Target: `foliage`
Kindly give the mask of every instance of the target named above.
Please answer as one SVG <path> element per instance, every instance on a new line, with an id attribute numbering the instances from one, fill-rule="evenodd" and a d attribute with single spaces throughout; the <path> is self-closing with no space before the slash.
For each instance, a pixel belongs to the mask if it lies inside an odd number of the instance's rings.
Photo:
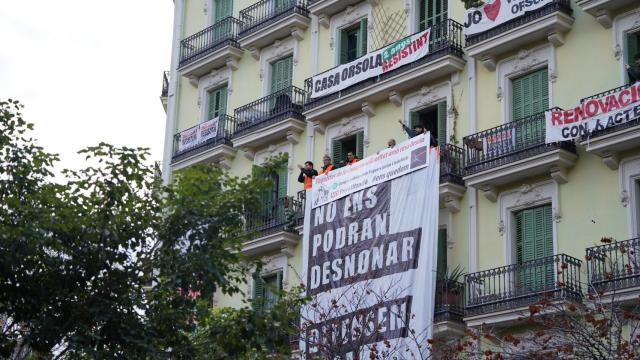
<path id="1" fill-rule="evenodd" d="M 243 272 L 252 264 L 241 256 L 241 245 L 248 235 L 244 232 L 243 213 L 258 208 L 260 188 L 270 185 L 266 179 L 234 178 L 213 165 L 194 166 L 181 172 L 168 188 L 161 187 L 152 165 L 147 165 L 148 150 L 140 148 L 116 147 L 103 143 L 79 152 L 86 157 L 86 166 L 79 170 L 63 170 L 60 181 L 53 177 L 53 169 L 58 159 L 57 155 L 48 153 L 27 135 L 32 128 L 21 116 L 22 105 L 15 101 L 0 101 L 0 255 L 0 358 L 50 357 L 63 358 L 192 358 L 197 347 L 190 334 L 198 328 L 197 319 L 209 312 L 211 297 L 216 290 L 231 294 L 237 293 L 246 278 Z"/>

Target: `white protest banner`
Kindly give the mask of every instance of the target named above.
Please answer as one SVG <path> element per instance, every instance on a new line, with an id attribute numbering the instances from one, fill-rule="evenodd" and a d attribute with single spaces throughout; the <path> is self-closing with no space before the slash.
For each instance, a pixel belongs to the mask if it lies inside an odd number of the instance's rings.
<path id="1" fill-rule="evenodd" d="M 466 9 L 465 13 L 464 34 L 468 36 L 486 31 L 520 16 L 524 15 L 526 12 L 535 10 L 553 2 L 553 0 L 487 0 L 485 4 L 479 7 Z"/>
<path id="2" fill-rule="evenodd" d="M 367 157 L 353 164 L 342 167 L 314 178 L 311 192 L 312 206 L 314 208 L 333 201 L 351 193 L 409 173 L 426 166 L 429 164 L 429 133 L 417 136 L 399 144 L 394 148 L 382 150 L 378 154 Z"/>
<path id="3" fill-rule="evenodd" d="M 432 335 L 436 276 L 439 186 L 439 148 L 429 148 L 423 135 L 419 147 L 410 146 L 412 139 L 404 143 L 415 150 L 425 151 L 418 166 L 402 171 L 399 177 L 383 175 L 391 169 L 379 170 L 380 162 L 368 162 L 361 173 L 380 174 L 385 180 L 360 188 L 358 179 L 345 183 L 346 188 L 354 187 L 360 189 L 315 208 L 308 203 L 305 210 L 302 275 L 305 291 L 312 301 L 301 308 L 300 348 L 304 358 L 341 359 L 369 359 L 373 352 L 383 353 L 414 355 L 415 359 L 430 355 L 426 342 Z M 411 152 L 407 147 L 399 153 L 409 157 Z M 434 160 L 427 165 L 426 158 Z M 385 158 L 393 156 L 388 153 Z"/>
<path id="4" fill-rule="evenodd" d="M 218 133 L 219 122 L 219 118 L 218 117 L 202 123 L 199 126 L 199 130 L 200 142 L 204 142 L 210 139 L 213 139 L 217 137 Z"/>
<path id="5" fill-rule="evenodd" d="M 594 131 L 598 131 L 619 125 L 635 119 L 640 119 L 640 81 L 635 84 L 623 87 L 603 96 L 586 100 L 576 107 L 568 110 L 554 109 L 545 112 L 546 128 L 546 143 L 553 143 L 577 138 L 581 136 L 588 136 Z"/>
<path id="6" fill-rule="evenodd" d="M 198 126 L 194 126 L 196 127 L 191 128 L 180 133 L 178 147 L 178 151 L 183 151 L 196 146 L 199 142 L 199 130 Z"/>
<path id="7" fill-rule="evenodd" d="M 413 62 L 427 55 L 429 48 L 429 43 L 430 29 L 406 37 L 386 47 L 367 54 L 349 63 L 341 65 L 332 69 L 312 77 L 312 91 L 309 97 L 314 98 L 327 95 L 341 90 L 367 79 L 377 76 L 402 66 Z"/>

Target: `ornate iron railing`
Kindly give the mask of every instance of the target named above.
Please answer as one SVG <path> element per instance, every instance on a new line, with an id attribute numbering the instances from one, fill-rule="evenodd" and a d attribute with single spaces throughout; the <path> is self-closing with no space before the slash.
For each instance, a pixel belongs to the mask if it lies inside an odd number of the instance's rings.
<path id="1" fill-rule="evenodd" d="M 526 12 L 523 15 L 513 19 L 484 32 L 467 36 L 466 37 L 466 46 L 473 45 L 519 27 L 524 26 L 533 21 L 558 11 L 562 12 L 568 15 L 572 15 L 572 10 L 570 4 L 570 0 L 554 0 L 553 2 L 538 9 Z"/>
<path id="2" fill-rule="evenodd" d="M 434 314 L 434 323 L 446 321 L 456 321 L 461 322 L 463 321 L 464 311 L 465 288 L 463 283 L 456 281 L 441 279 L 437 279 L 436 284 L 436 292 Z"/>
<path id="3" fill-rule="evenodd" d="M 581 99 L 580 102 L 583 103 L 588 100 L 595 99 L 609 95 L 617 92 L 625 88 L 630 87 L 630 85 L 624 85 L 592 95 L 586 97 Z"/>
<path id="4" fill-rule="evenodd" d="M 312 109 L 380 82 L 397 76 L 425 64 L 447 55 L 454 55 L 461 58 L 464 56 L 462 43 L 463 25 L 451 19 L 447 20 L 431 27 L 430 43 L 429 52 L 426 56 L 412 63 L 402 66 L 376 77 L 364 80 L 347 88 L 332 94 L 321 97 L 315 98 L 308 97 L 305 106 L 305 110 Z M 305 79 L 305 88 L 308 94 L 311 94 L 313 89 L 312 78 Z"/>
<path id="5" fill-rule="evenodd" d="M 542 153 L 560 148 L 575 152 L 575 144 L 571 141 L 547 144 L 545 138 L 545 129 L 546 125 L 544 111 L 537 114 L 507 123 L 463 138 L 465 175 L 472 174 Z"/>
<path id="6" fill-rule="evenodd" d="M 241 48 L 237 40 L 240 27 L 241 24 L 239 20 L 232 17 L 228 17 L 219 21 L 213 25 L 202 30 L 182 40 L 180 44 L 180 55 L 179 66 L 182 67 L 211 53 L 227 45 Z"/>
<path id="7" fill-rule="evenodd" d="M 581 261 L 565 254 L 559 254 L 521 263 L 478 272 L 465 275 L 465 290 L 466 294 L 465 307 L 465 316 L 471 316 L 505 310 L 511 310 L 530 305 L 534 303 L 543 296 L 551 300 L 567 299 L 581 302 L 582 296 L 580 278 Z"/>
<path id="8" fill-rule="evenodd" d="M 440 183 L 445 183 L 449 182 L 464 185 L 463 177 L 464 173 L 464 149 L 452 144 L 447 144 L 441 147 L 440 157 Z"/>
<path id="9" fill-rule="evenodd" d="M 236 108 L 234 114 L 237 121 L 237 126 L 233 137 L 248 133 L 285 119 L 292 118 L 304 121 L 306 117 L 302 116 L 305 91 L 294 86 L 290 86 L 281 90 L 243 106 Z"/>
<path id="10" fill-rule="evenodd" d="M 165 71 L 163 74 L 163 83 L 162 88 L 161 97 L 166 97 L 168 96 L 169 82 L 170 77 L 170 73 L 169 71 Z"/>
<path id="11" fill-rule="evenodd" d="M 593 247 L 586 249 L 586 257 L 590 292 L 603 292 L 618 291 L 627 288 L 640 286 L 640 237 L 627 240 Z"/>
<path id="12" fill-rule="evenodd" d="M 239 12 L 239 18 L 242 23 L 239 36 L 243 37 L 255 31 L 259 30 L 265 26 L 292 14 L 300 14 L 308 17 L 309 12 L 307 7 L 306 0 L 262 0 L 244 9 Z"/>
<path id="13" fill-rule="evenodd" d="M 300 215 L 303 211 L 301 202 L 291 197 L 282 197 L 263 204 L 261 210 L 254 212 L 249 212 L 245 214 L 245 230 L 257 237 L 264 236 L 282 231 L 296 232 L 295 228 L 300 220 Z"/>
<path id="14" fill-rule="evenodd" d="M 218 119 L 218 128 L 214 137 L 203 138 L 199 132 L 201 124 L 182 131 L 174 136 L 174 150 L 172 162 L 178 161 L 222 144 L 232 146 L 231 140 L 231 136 L 237 123 L 233 117 L 226 115 L 221 115 Z M 189 137 L 189 139 L 183 139 L 183 137 Z"/>

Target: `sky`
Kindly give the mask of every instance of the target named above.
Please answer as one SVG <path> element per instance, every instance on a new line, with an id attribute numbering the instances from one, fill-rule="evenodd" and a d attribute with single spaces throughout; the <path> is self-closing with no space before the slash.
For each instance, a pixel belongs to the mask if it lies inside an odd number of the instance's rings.
<path id="1" fill-rule="evenodd" d="M 166 117 L 159 98 L 162 86 L 162 72 L 170 69 L 173 5 L 172 0 L 0 0 L 0 99 L 17 99 L 25 105 L 23 112 L 25 120 L 35 124 L 35 137 L 47 151 L 59 154 L 62 161 L 57 166 L 56 173 L 62 168 L 81 168 L 84 159 L 75 153 L 80 149 L 97 144 L 102 141 L 121 146 L 150 148 L 152 161 L 161 161 Z"/>

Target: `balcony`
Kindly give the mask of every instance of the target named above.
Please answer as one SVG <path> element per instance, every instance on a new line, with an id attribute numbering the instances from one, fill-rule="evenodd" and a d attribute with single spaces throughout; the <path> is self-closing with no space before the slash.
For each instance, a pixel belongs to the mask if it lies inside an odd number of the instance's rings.
<path id="1" fill-rule="evenodd" d="M 241 58 L 243 53 L 238 42 L 238 32 L 240 28 L 240 21 L 232 17 L 228 17 L 207 28 L 182 40 L 180 44 L 179 70 L 182 75 L 191 78 L 198 78 L 214 70 L 229 65 L 232 69 L 237 69 L 237 61 Z"/>
<path id="2" fill-rule="evenodd" d="M 318 15 L 321 21 L 326 21 L 328 28 L 328 23 L 331 16 L 344 10 L 348 7 L 355 5 L 361 2 L 361 0 L 308 0 L 308 6 L 310 13 L 314 15 Z"/>
<path id="3" fill-rule="evenodd" d="M 306 128 L 305 118 L 302 114 L 305 95 L 304 91 L 294 86 L 290 86 L 284 89 L 236 109 L 235 114 L 237 125 L 233 134 L 233 142 L 236 147 L 252 149 L 277 141 L 287 140 L 295 144 L 299 141 L 299 134 Z"/>
<path id="4" fill-rule="evenodd" d="M 594 294 L 599 293 L 605 296 L 615 296 L 615 300 L 625 302 L 635 302 L 640 294 L 640 237 L 623 241 L 593 247 L 586 249 L 586 255 L 589 285 L 589 292 Z"/>
<path id="5" fill-rule="evenodd" d="M 460 202 L 466 190 L 465 183 L 463 179 L 464 163 L 464 150 L 452 144 L 447 144 L 441 148 L 440 155 L 440 207 L 445 208 L 452 212 L 458 212 L 460 209 Z"/>
<path id="6" fill-rule="evenodd" d="M 305 115 L 308 121 L 316 121 L 325 124 L 350 113 L 365 110 L 366 105 L 389 99 L 400 105 L 402 100 L 400 94 L 408 93 L 423 86 L 436 79 L 461 71 L 464 67 L 462 44 L 462 25 L 450 19 L 432 27 L 429 52 L 426 56 L 414 62 L 397 68 L 374 78 L 367 79 L 335 93 L 316 98 L 308 98 L 305 107 Z M 312 87 L 312 79 L 310 78 L 305 81 L 306 92 L 311 93 Z"/>
<path id="7" fill-rule="evenodd" d="M 612 170 L 617 170 L 619 165 L 619 153 L 623 151 L 639 147 L 640 141 L 640 117 L 635 117 L 619 125 L 592 132 L 589 137 L 582 137 L 580 144 L 585 147 L 586 151 L 596 154 L 603 159 L 604 164 Z M 601 98 L 613 93 L 615 93 L 629 86 L 627 85 L 616 88 L 582 99 L 581 104 L 591 99 Z M 629 114 L 633 117 L 634 113 Z"/>
<path id="8" fill-rule="evenodd" d="M 469 327 L 490 324 L 501 326 L 512 325 L 522 318 L 529 316 L 528 306 L 535 303 L 543 297 L 552 302 L 558 304 L 565 302 L 578 302 L 582 301 L 580 278 L 580 271 L 581 261 L 563 254 L 559 254 L 521 263 L 465 275 L 465 289 L 466 293 L 465 310 L 465 320 Z"/>
<path id="9" fill-rule="evenodd" d="M 160 97 L 161 102 L 166 114 L 167 109 L 168 99 L 170 72 L 166 70 L 163 74 L 163 80 L 162 89 Z"/>
<path id="10" fill-rule="evenodd" d="M 433 325 L 433 338 L 448 338 L 452 336 L 460 336 L 464 334 L 465 325 L 463 321 L 464 309 L 464 284 L 456 281 L 438 279 L 436 282 L 436 292 L 434 314 Z"/>
<path id="11" fill-rule="evenodd" d="M 293 197 L 281 197 L 265 204 L 262 210 L 256 213 L 249 213 L 245 215 L 245 230 L 252 235 L 252 239 L 244 244 L 243 253 L 249 256 L 256 256 L 270 252 L 279 251 L 290 257 L 294 255 L 294 251 L 301 238 L 297 228 L 303 224 L 304 210 L 301 202 Z"/>
<path id="12" fill-rule="evenodd" d="M 227 115 L 223 115 L 218 118 L 218 124 L 216 135 L 212 137 L 210 135 L 203 137 L 201 135 L 204 128 L 200 129 L 203 124 L 200 124 L 176 134 L 174 138 L 174 151 L 171 164 L 173 170 L 178 170 L 197 163 L 218 163 L 225 168 L 230 168 L 231 160 L 235 157 L 236 151 L 232 146 L 231 139 L 231 135 L 235 126 L 235 119 Z"/>
<path id="13" fill-rule="evenodd" d="M 576 0 L 576 5 L 580 7 L 584 11 L 591 15 L 605 28 L 610 28 L 612 25 L 612 20 L 620 9 L 638 2 L 635 0 Z"/>
<path id="14" fill-rule="evenodd" d="M 568 182 L 566 171 L 574 165 L 577 160 L 575 143 L 568 141 L 550 144 L 545 144 L 545 114 L 543 112 L 511 122 L 463 138 L 465 157 L 465 181 L 467 186 L 473 186 L 483 190 L 486 197 L 494 203 L 497 199 L 497 187 L 510 183 L 526 180 L 536 176 L 547 175 L 559 183 L 564 183 Z"/>
<path id="15" fill-rule="evenodd" d="M 488 70 L 494 71 L 499 57 L 509 52 L 517 50 L 539 41 L 547 39 L 553 46 L 560 46 L 564 44 L 564 33 L 568 32 L 572 27 L 574 20 L 569 0 L 556 0 L 542 8 L 527 12 L 521 16 L 481 33 L 471 35 L 466 37 L 466 46 L 467 54 L 482 62 Z"/>
<path id="16" fill-rule="evenodd" d="M 292 36 L 299 41 L 303 39 L 304 30 L 308 27 L 310 22 L 309 13 L 305 0 L 262 0 L 240 11 L 239 16 L 242 23 L 239 35 L 241 39 L 242 46 L 250 51 L 254 58 L 259 59 L 259 51 L 260 49 L 273 43 L 277 40 Z"/>

